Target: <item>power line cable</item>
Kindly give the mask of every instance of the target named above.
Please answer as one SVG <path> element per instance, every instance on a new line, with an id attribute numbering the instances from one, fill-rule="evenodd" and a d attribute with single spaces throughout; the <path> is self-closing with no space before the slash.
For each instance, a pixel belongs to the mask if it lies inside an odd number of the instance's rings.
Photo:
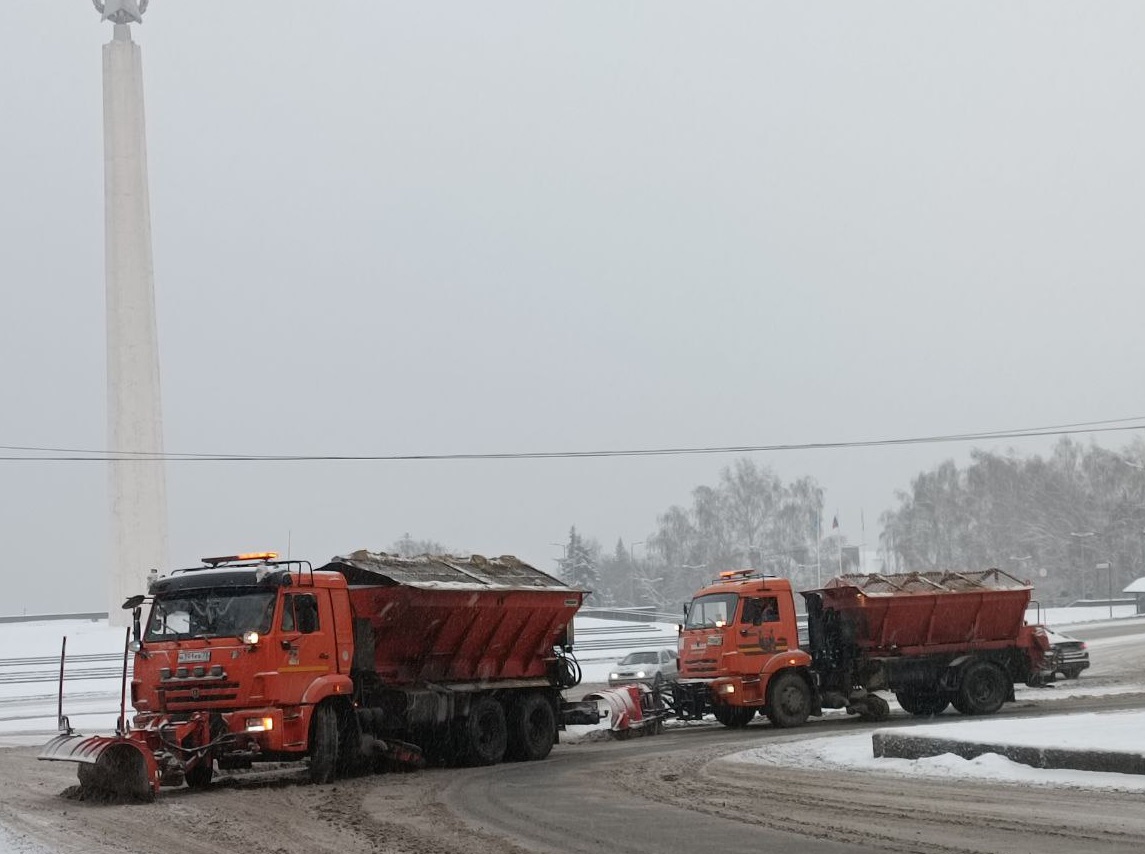
<path id="1" fill-rule="evenodd" d="M 371 462 L 593 458 L 670 456 L 847 449 L 975 441 L 992 439 L 1050 437 L 1087 433 L 1102 433 L 1145 429 L 1145 421 L 1144 416 L 1128 419 L 1114 419 L 1041 427 L 913 437 L 806 443 L 590 450 L 574 451 L 357 455 L 342 454 L 276 455 L 214 454 L 165 452 L 158 454 L 128 451 L 112 453 L 94 450 L 0 445 L 0 450 L 25 452 L 20 454 L 0 456 L 0 462 L 117 462 L 140 461 L 189 462 L 301 462 L 324 461 Z"/>

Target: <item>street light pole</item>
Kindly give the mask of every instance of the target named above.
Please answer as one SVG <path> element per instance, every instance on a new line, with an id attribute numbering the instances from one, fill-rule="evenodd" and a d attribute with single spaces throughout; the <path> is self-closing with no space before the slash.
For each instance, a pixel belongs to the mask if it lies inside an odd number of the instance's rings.
<path id="1" fill-rule="evenodd" d="M 1113 619 L 1112 575 L 1112 565 L 1109 561 L 1095 564 L 1095 569 L 1104 569 L 1107 573 L 1107 595 L 1110 620 Z"/>
<path id="2" fill-rule="evenodd" d="M 629 550 L 631 567 L 630 568 L 630 580 L 631 600 L 635 603 L 637 595 L 636 586 L 637 588 L 637 580 L 642 580 L 639 575 L 638 570 L 638 566 L 635 559 L 634 550 L 636 546 L 644 544 L 644 541 L 637 541 L 630 544 Z"/>
<path id="3" fill-rule="evenodd" d="M 1070 536 L 1077 538 L 1080 540 L 1087 539 L 1096 536 L 1096 532 L 1092 531 L 1088 531 L 1086 532 L 1070 532 Z M 1086 582 L 1086 572 L 1084 568 L 1085 564 L 1085 556 L 1083 552 L 1082 558 L 1083 562 L 1082 576 L 1083 594 L 1083 598 L 1086 597 L 1088 590 L 1088 586 Z"/>
<path id="4" fill-rule="evenodd" d="M 550 543 L 550 545 L 556 546 L 562 549 L 562 558 L 554 558 L 558 563 L 559 570 L 562 572 L 567 561 L 567 544 L 563 543 Z"/>

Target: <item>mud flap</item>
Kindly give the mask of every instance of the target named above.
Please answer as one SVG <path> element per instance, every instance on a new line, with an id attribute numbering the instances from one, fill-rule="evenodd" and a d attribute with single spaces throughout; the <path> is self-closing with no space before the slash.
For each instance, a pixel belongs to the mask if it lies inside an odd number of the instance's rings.
<path id="1" fill-rule="evenodd" d="M 77 774 L 81 787 L 88 790 L 141 800 L 152 800 L 158 791 L 160 783 L 159 769 L 154 757 L 147 748 L 130 739 L 116 736 L 84 736 L 76 734 L 61 734 L 44 745 L 37 758 L 43 760 L 79 762 Z"/>

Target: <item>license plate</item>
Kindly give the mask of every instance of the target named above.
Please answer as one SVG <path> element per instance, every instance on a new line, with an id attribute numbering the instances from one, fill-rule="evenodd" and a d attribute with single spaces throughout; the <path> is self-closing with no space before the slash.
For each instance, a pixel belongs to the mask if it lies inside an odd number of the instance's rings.
<path id="1" fill-rule="evenodd" d="M 189 650 L 183 650 L 178 653 L 178 663 L 185 663 L 206 662 L 210 662 L 210 650 L 204 650 L 199 651 Z"/>

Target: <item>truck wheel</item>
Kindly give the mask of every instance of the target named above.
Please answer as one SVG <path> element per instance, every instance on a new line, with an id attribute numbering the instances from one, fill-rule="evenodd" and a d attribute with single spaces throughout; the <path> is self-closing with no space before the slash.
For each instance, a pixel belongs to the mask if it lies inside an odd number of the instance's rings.
<path id="1" fill-rule="evenodd" d="M 713 708 L 713 714 L 720 723 L 729 728 L 745 728 L 756 715 L 756 709 L 752 707 L 741 707 L 718 705 Z"/>
<path id="2" fill-rule="evenodd" d="M 338 753 L 336 770 L 337 776 L 353 776 L 363 773 L 369 765 L 369 758 L 363 749 L 364 739 L 359 719 L 354 709 L 348 708 L 340 710 L 339 721 Z"/>
<path id="3" fill-rule="evenodd" d="M 914 716 L 927 717 L 941 714 L 949 706 L 949 698 L 944 694 L 922 691 L 901 691 L 895 693 L 896 698 L 903 710 Z"/>
<path id="4" fill-rule="evenodd" d="M 185 777 L 185 781 L 188 787 L 196 789 L 200 789 L 208 787 L 212 781 L 214 760 L 209 757 L 204 757 L 198 764 L 186 772 Z"/>
<path id="5" fill-rule="evenodd" d="M 794 727 L 802 725 L 810 715 L 811 703 L 811 691 L 805 680 L 797 673 L 788 671 L 775 677 L 770 686 L 767 716 L 775 727 Z"/>
<path id="6" fill-rule="evenodd" d="M 473 766 L 493 765 L 503 760 L 506 751 L 508 738 L 507 723 L 503 707 L 497 700 L 489 696 L 483 696 L 474 701 L 461 728 L 460 754 L 464 763 Z"/>
<path id="7" fill-rule="evenodd" d="M 980 661 L 969 666 L 963 676 L 955 705 L 962 713 L 970 715 L 981 715 L 992 714 L 1000 709 L 1005 701 L 1009 687 L 1007 678 L 1000 668 L 990 662 Z"/>
<path id="8" fill-rule="evenodd" d="M 1080 677 L 1082 669 L 1077 667 L 1071 667 L 1060 670 L 1065 679 L 1076 679 Z"/>
<path id="9" fill-rule="evenodd" d="M 328 703 L 322 703 L 315 710 L 311 722 L 310 745 L 310 762 L 308 776 L 310 782 L 320 784 L 333 782 L 338 758 L 338 716 L 333 706 Z"/>
<path id="10" fill-rule="evenodd" d="M 545 758 L 551 751 L 556 739 L 557 726 L 555 713 L 547 697 L 539 693 L 529 693 L 512 709 L 508 719 L 508 744 L 505 757 L 512 761 L 537 761 Z"/>

